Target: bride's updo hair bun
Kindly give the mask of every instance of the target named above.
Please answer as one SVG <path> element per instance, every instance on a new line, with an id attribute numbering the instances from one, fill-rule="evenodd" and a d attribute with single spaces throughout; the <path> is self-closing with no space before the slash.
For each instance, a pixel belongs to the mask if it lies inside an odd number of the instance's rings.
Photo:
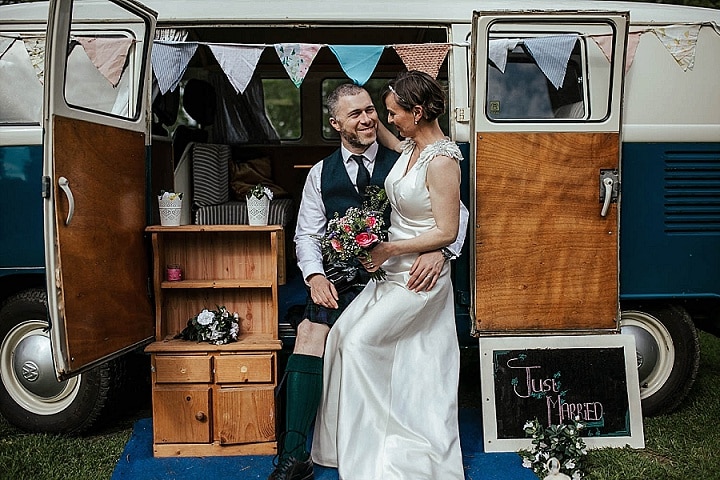
<path id="1" fill-rule="evenodd" d="M 398 105 L 406 111 L 410 111 L 414 106 L 418 105 L 423 107 L 425 120 L 433 121 L 445 112 L 446 106 L 446 98 L 443 87 L 431 76 L 421 71 L 415 70 L 410 71 L 400 73 L 394 80 L 390 81 L 382 96 L 383 102 L 388 95 L 393 94 Z"/>

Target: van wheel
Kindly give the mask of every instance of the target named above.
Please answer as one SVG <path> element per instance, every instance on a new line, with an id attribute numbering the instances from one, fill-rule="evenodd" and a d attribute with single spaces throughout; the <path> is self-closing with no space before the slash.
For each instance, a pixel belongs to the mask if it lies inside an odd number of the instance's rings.
<path id="1" fill-rule="evenodd" d="M 30 289 L 8 298 L 0 310 L 0 412 L 10 423 L 23 430 L 33 432 L 78 434 L 90 428 L 97 419 L 107 402 L 115 374 L 115 362 L 107 363 L 64 381 L 57 381 L 53 360 L 49 332 L 46 292 L 41 289 Z"/>
<path id="2" fill-rule="evenodd" d="M 622 334 L 630 334 L 635 337 L 641 401 L 644 416 L 653 416 L 673 411 L 680 405 L 692 387 L 698 372 L 700 353 L 699 341 L 696 329 L 691 318 L 684 308 L 676 305 L 661 305 L 655 306 L 635 305 L 630 308 L 622 311 L 620 325 Z"/>

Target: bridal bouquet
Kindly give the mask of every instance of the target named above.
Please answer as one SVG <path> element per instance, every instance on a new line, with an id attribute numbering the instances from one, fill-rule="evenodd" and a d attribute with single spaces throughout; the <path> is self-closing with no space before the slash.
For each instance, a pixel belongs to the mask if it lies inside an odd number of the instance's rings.
<path id="1" fill-rule="evenodd" d="M 382 228 L 384 226 L 383 213 L 388 204 L 387 196 L 384 190 L 376 186 L 368 186 L 367 191 L 367 199 L 360 208 L 354 207 L 349 208 L 344 216 L 340 217 L 337 213 L 328 223 L 325 236 L 320 238 L 321 247 L 325 258 L 330 262 L 347 262 L 355 259 L 366 260 L 371 260 L 370 250 L 384 239 L 384 232 Z M 369 274 L 373 280 L 384 280 L 387 273 L 380 269 Z"/>
<path id="2" fill-rule="evenodd" d="M 206 341 L 212 344 L 219 345 L 225 344 L 236 341 L 240 330 L 238 313 L 230 313 L 225 306 L 221 306 L 214 310 L 203 309 L 201 312 L 189 320 L 186 328 L 175 337 L 187 340 L 194 340 L 198 342 Z"/>

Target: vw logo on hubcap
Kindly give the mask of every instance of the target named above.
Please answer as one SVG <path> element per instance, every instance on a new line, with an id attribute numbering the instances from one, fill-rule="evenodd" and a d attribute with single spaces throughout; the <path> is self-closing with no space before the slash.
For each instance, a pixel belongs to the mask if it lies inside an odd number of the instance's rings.
<path id="1" fill-rule="evenodd" d="M 28 361 L 23 364 L 22 370 L 22 374 L 23 378 L 29 382 L 35 382 L 39 377 L 39 370 L 38 365 L 31 361 Z"/>

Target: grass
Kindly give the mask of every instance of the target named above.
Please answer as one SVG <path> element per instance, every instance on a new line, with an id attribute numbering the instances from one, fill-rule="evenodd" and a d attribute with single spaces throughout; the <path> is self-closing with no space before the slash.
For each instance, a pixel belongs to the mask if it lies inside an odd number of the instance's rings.
<path id="1" fill-rule="evenodd" d="M 602 449 L 589 451 L 587 480 L 676 480 L 698 479 L 707 480 L 720 479 L 720 459 L 716 454 L 720 449 L 720 437 L 715 430 L 715 421 L 720 418 L 720 338 L 701 332 L 701 365 L 696 383 L 682 407 L 674 413 L 644 420 L 646 448 L 641 450 L 623 449 Z M 9 425 L 0 416 L 0 480 L 93 480 L 110 478 L 117 462 L 130 436 L 134 421 L 138 418 L 149 416 L 148 405 L 144 404 L 128 412 L 111 426 L 81 437 L 68 437 L 52 435 L 23 433 Z M 472 390 L 462 389 L 461 396 L 468 397 Z"/>

